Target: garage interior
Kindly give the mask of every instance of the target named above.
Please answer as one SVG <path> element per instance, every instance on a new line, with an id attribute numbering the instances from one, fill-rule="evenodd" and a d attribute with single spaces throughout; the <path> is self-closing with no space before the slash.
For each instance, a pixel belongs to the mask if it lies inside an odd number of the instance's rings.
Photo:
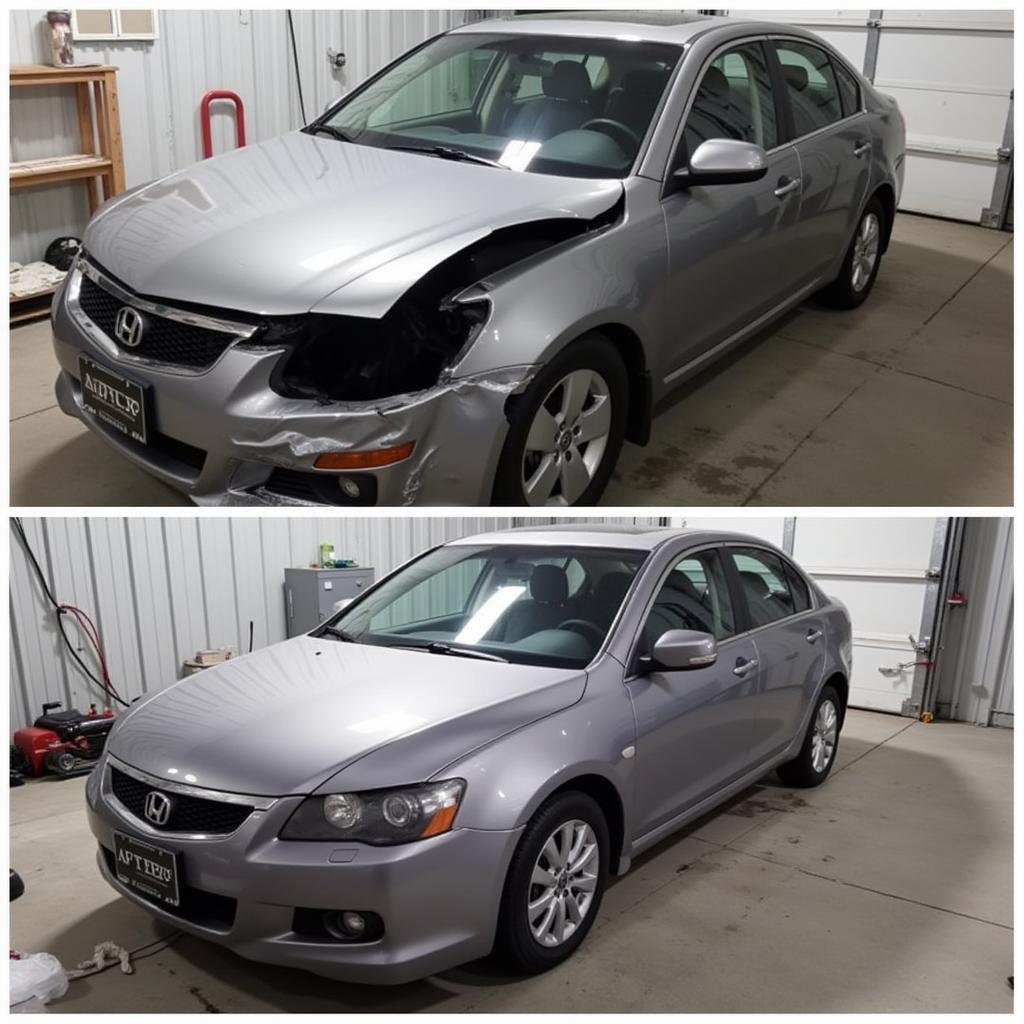
<path id="1" fill-rule="evenodd" d="M 746 517 L 610 519 L 601 522 L 725 529 L 751 534 L 777 544 L 848 608 L 854 625 L 849 714 L 832 778 L 816 790 L 788 790 L 773 774 L 643 855 L 609 888 L 594 930 L 574 958 L 548 974 L 525 980 L 503 974 L 486 960 L 416 983 L 385 989 L 333 982 L 300 971 L 253 964 L 226 950 L 175 932 L 116 894 L 99 876 L 84 810 L 84 779 L 47 773 L 11 790 L 11 860 L 27 889 L 11 906 L 11 947 L 49 952 L 73 968 L 105 940 L 140 952 L 133 975 L 114 969 L 74 982 L 49 1012 L 485 1011 L 1010 1012 L 1012 963 L 1012 520 L 995 518 Z M 103 699 L 68 653 L 28 553 L 31 549 L 53 595 L 90 616 L 102 638 L 110 677 L 127 699 L 169 684 L 225 653 L 258 649 L 315 625 L 324 607 L 302 597 L 305 573 L 332 582 L 328 602 L 344 598 L 422 550 L 448 539 L 545 520 L 490 517 L 318 518 L 54 518 L 25 518 L 11 531 L 11 728 L 30 725 L 46 701 L 78 709 Z M 83 632 L 68 619 L 69 642 L 95 673 L 98 669 Z M 326 547 L 337 569 L 316 570 Z"/>
<path id="2" fill-rule="evenodd" d="M 891 243 L 874 293 L 861 309 L 840 314 L 809 302 L 685 386 L 658 411 L 648 446 L 627 445 L 603 501 L 608 505 L 948 505 L 999 506 L 1012 502 L 1012 11 L 769 11 L 717 13 L 794 20 L 821 34 L 899 103 L 908 123 L 906 184 Z M 119 19 L 75 42 L 81 60 L 115 68 L 120 110 L 118 148 L 124 167 L 103 169 L 115 191 L 151 180 L 203 157 L 199 102 L 208 90 L 233 90 L 245 101 L 247 140 L 256 142 L 293 129 L 405 50 L 438 32 L 493 11 L 293 11 L 294 63 L 286 11 L 160 11 L 144 33 L 123 31 Z M 28 296 L 11 294 L 19 317 L 11 332 L 11 498 L 18 505 L 182 505 L 186 500 L 115 454 L 57 407 L 53 392 L 56 368 L 45 311 L 53 283 Z M 82 153 L 79 114 L 72 91 L 51 85 L 11 91 L 12 159 L 20 163 L 11 204 L 11 259 L 21 265 L 40 261 L 55 238 L 81 235 L 96 193 L 95 177 L 63 182 L 60 170 L 29 180 L 36 161 Z M 11 65 L 40 64 L 48 59 L 45 11 L 10 12 Z M 231 107 L 214 107 L 211 137 L 215 153 L 236 145 Z"/>

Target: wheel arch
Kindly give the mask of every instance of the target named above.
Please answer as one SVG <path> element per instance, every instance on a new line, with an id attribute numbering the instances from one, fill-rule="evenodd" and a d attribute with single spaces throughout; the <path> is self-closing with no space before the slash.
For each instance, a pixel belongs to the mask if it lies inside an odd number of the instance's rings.
<path id="1" fill-rule="evenodd" d="M 841 725 L 845 720 L 849 696 L 849 682 L 845 674 L 840 671 L 835 671 L 825 679 L 822 689 L 826 686 L 832 686 L 837 692 L 840 698 L 841 707 L 840 710 L 840 719 Z"/>
<path id="2" fill-rule="evenodd" d="M 530 820 L 541 806 L 554 797 L 569 792 L 582 792 L 594 799 L 604 814 L 609 833 L 611 856 L 610 871 L 618 875 L 621 860 L 628 855 L 626 839 L 625 805 L 617 786 L 605 776 L 592 772 L 584 772 L 568 778 L 561 778 L 547 791 L 536 800 L 525 817 L 526 821 Z"/>

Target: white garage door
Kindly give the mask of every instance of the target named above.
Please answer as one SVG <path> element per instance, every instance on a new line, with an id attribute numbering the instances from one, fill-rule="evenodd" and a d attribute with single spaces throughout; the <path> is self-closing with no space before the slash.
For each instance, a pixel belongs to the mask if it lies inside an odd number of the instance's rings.
<path id="1" fill-rule="evenodd" d="M 930 639 L 931 623 L 922 634 L 922 622 L 932 619 L 937 600 L 948 521 L 944 518 L 871 519 L 861 518 L 688 517 L 672 519 L 672 525 L 725 530 L 756 535 L 786 550 L 819 584 L 826 593 L 837 598 L 848 607 L 853 625 L 854 650 L 850 700 L 852 706 L 914 715 L 918 709 L 903 705 L 924 691 L 927 651 L 915 649 L 911 634 L 919 645 Z"/>
<path id="2" fill-rule="evenodd" d="M 909 638 L 912 634 L 919 644 L 928 644 L 931 623 L 922 637 L 922 626 L 927 609 L 930 620 L 938 593 L 947 524 L 947 519 L 921 518 L 887 520 L 798 518 L 795 523 L 792 552 L 795 560 L 814 577 L 824 591 L 847 605 L 853 625 L 854 650 L 850 705 L 900 713 L 913 694 L 915 681 L 922 692 L 926 668 L 926 650 L 917 650 Z"/>
<path id="3" fill-rule="evenodd" d="M 1012 134 L 1004 139 L 1012 110 L 1013 64 L 1013 10 L 887 10 L 883 11 L 729 10 L 731 16 L 774 20 L 806 27 L 822 36 L 875 83 L 881 91 L 896 97 L 907 122 L 907 167 L 901 209 L 978 223 L 993 223 L 985 212 L 1001 201 L 995 196 L 997 175 L 1002 167 L 1001 183 L 1009 178 L 1009 152 L 1002 152 L 1005 142 L 1012 150 Z"/>

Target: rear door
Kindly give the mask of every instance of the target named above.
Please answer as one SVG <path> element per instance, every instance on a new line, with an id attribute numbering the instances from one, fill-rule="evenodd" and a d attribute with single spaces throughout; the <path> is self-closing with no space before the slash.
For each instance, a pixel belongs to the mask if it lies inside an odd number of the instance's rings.
<path id="1" fill-rule="evenodd" d="M 857 81 L 838 60 L 834 61 L 822 47 L 803 40 L 774 38 L 769 45 L 779 90 L 785 102 L 787 131 L 799 157 L 801 189 L 799 245 L 794 254 L 802 284 L 810 283 L 826 273 L 848 246 L 869 186 L 871 162 L 871 136 Z"/>
<path id="2" fill-rule="evenodd" d="M 785 749 L 800 731 L 810 703 L 823 677 L 826 647 L 825 616 L 814 608 L 810 589 L 799 571 L 776 552 L 753 546 L 728 545 L 727 565 L 741 594 L 750 636 L 755 646 L 759 666 L 757 698 L 753 703 L 751 727 L 751 753 L 754 764 L 767 761 Z"/>
<path id="3" fill-rule="evenodd" d="M 768 152 L 768 174 L 754 183 L 698 186 L 668 194 L 662 203 L 669 246 L 669 274 L 666 305 L 670 343 L 667 377 L 742 329 L 796 291 L 798 271 L 796 257 L 800 202 L 799 161 L 794 147 L 785 145 L 764 43 L 749 41 L 728 46 L 713 56 L 702 73 L 684 120 L 682 136 L 670 169 L 684 166 L 697 146 L 710 139 L 733 139 L 756 143 Z"/>
<path id="4" fill-rule="evenodd" d="M 635 838 L 642 836 L 702 801 L 745 773 L 751 767 L 750 722 L 758 678 L 755 646 L 749 638 L 739 638 L 734 597 L 729 586 L 720 548 L 710 547 L 685 554 L 675 561 L 661 582 L 638 639 L 627 684 L 637 723 L 637 745 L 635 775 Z M 713 666 L 679 671 L 642 671 L 638 663 L 663 633 L 671 629 L 688 629 L 711 633 L 719 642 L 719 658 Z"/>

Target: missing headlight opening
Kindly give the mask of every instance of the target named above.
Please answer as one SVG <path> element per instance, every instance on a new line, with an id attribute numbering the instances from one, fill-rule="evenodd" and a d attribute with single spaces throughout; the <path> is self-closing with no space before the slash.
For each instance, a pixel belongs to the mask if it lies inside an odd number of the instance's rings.
<path id="1" fill-rule="evenodd" d="M 292 349 L 282 360 L 272 380 L 273 389 L 286 397 L 333 401 L 367 401 L 425 390 L 437 384 L 443 373 L 472 342 L 490 314 L 490 302 L 483 294 L 459 298 L 472 284 L 559 244 L 610 225 L 620 213 L 621 201 L 593 220 L 558 218 L 500 229 L 447 259 L 424 276 L 380 319 L 318 314 L 273 324 L 260 340 L 262 344 L 281 343 Z"/>

